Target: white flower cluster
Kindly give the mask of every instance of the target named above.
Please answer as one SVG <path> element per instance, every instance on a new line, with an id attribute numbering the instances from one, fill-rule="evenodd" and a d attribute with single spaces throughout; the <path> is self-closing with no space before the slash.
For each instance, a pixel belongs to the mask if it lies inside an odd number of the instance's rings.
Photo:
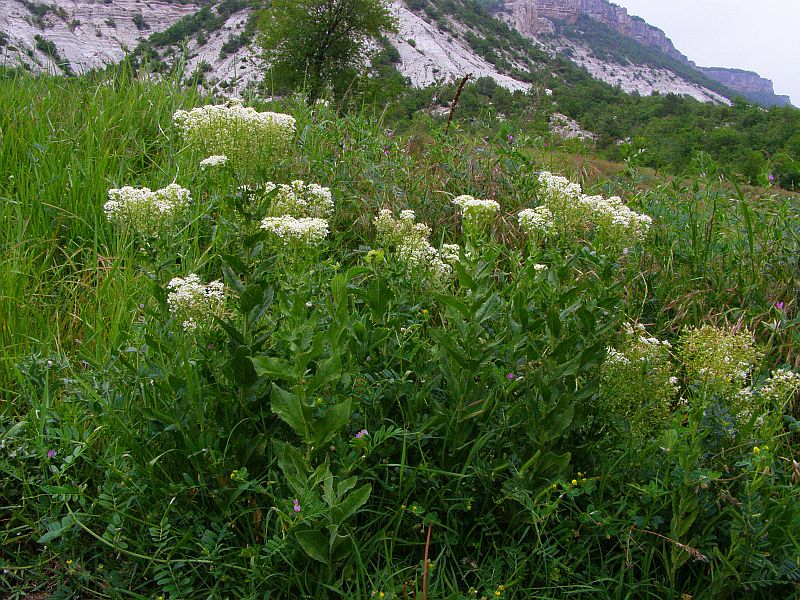
<path id="1" fill-rule="evenodd" d="M 108 221 L 128 228 L 142 235 L 156 236 L 163 227 L 172 223 L 181 215 L 191 202 L 190 191 L 173 183 L 162 189 L 153 191 L 148 188 L 136 188 L 128 186 L 121 188 L 108 190 L 109 200 L 103 205 Z"/>
<path id="2" fill-rule="evenodd" d="M 201 169 L 205 170 L 206 168 L 220 166 L 226 164 L 228 160 L 227 156 L 223 155 L 212 155 L 201 161 L 200 164 Z"/>
<path id="3" fill-rule="evenodd" d="M 756 362 L 760 359 L 761 355 L 755 344 L 753 334 L 745 329 L 738 332 L 725 330 L 709 325 L 704 325 L 699 328 L 690 328 L 683 333 L 679 341 L 680 355 L 689 377 L 702 383 L 724 390 L 739 388 L 745 385 Z"/>
<path id="4" fill-rule="evenodd" d="M 218 280 L 206 284 L 201 281 L 198 275 L 191 273 L 184 278 L 176 277 L 169 282 L 167 287 L 170 291 L 167 300 L 170 311 L 179 319 L 184 330 L 188 332 L 194 332 L 200 329 L 206 329 L 212 325 L 214 315 L 221 318 L 224 314 L 225 292 L 223 283 Z"/>
<path id="5" fill-rule="evenodd" d="M 624 339 L 618 348 L 607 347 L 607 356 L 601 368 L 600 402 L 604 411 L 620 422 L 630 423 L 630 435 L 634 438 L 646 436 L 658 431 L 670 414 L 674 398 L 678 391 L 678 379 L 671 375 L 674 371 L 670 342 L 649 335 L 641 324 L 627 324 L 624 329 Z"/>
<path id="6" fill-rule="evenodd" d="M 554 226 L 554 222 L 552 212 L 545 206 L 539 206 L 535 208 L 524 209 L 518 213 L 518 221 L 520 229 L 529 237 L 534 238 L 543 239 L 550 233 Z"/>
<path id="7" fill-rule="evenodd" d="M 460 247 L 454 244 L 443 244 L 441 251 L 434 248 L 428 240 L 431 230 L 425 223 L 416 223 L 414 211 L 404 209 L 396 219 L 390 209 L 382 209 L 374 220 L 377 231 L 377 239 L 381 245 L 393 247 L 399 260 L 405 263 L 410 275 L 423 282 L 432 283 L 440 283 L 450 278 L 452 271 L 451 264 L 459 259 Z"/>
<path id="8" fill-rule="evenodd" d="M 415 214 L 413 210 L 404 210 L 400 212 L 399 219 L 395 218 L 392 211 L 388 209 L 381 209 L 374 220 L 377 232 L 377 239 L 380 244 L 386 246 L 398 246 L 412 238 L 427 239 L 431 232 L 430 227 L 423 223 L 415 223 Z"/>
<path id="9" fill-rule="evenodd" d="M 453 199 L 452 203 L 460 208 L 465 229 L 472 230 L 477 230 L 489 225 L 493 222 L 494 218 L 500 207 L 497 201 L 477 199 L 469 195 L 462 195 Z"/>
<path id="10" fill-rule="evenodd" d="M 766 400 L 779 404 L 792 402 L 800 392 L 800 374 L 788 369 L 773 370 L 771 375 L 759 390 L 760 395 Z"/>
<path id="11" fill-rule="evenodd" d="M 644 240 L 652 224 L 652 218 L 648 215 L 637 213 L 624 204 L 620 197 L 588 196 L 584 195 L 580 197 L 579 202 L 598 228 L 602 230 L 606 235 L 623 240 L 626 238 L 632 242 Z"/>
<path id="12" fill-rule="evenodd" d="M 288 147 L 295 134 L 295 120 L 291 115 L 269 112 L 258 112 L 250 107 L 245 107 L 238 101 L 231 101 L 225 104 L 203 106 L 187 111 L 179 110 L 174 113 L 173 120 L 188 146 L 204 155 L 224 155 L 229 158 L 234 169 L 242 173 L 250 173 L 266 160 Z"/>
<path id="13" fill-rule="evenodd" d="M 267 217 L 262 220 L 261 226 L 267 233 L 285 246 L 291 246 L 297 248 L 309 248 L 320 244 L 329 234 L 328 222 L 323 219 L 310 217 L 297 218 L 287 215 L 276 217 Z"/>
<path id="14" fill-rule="evenodd" d="M 579 234 L 593 229 L 600 240 L 614 247 L 625 247 L 644 240 L 652 224 L 652 217 L 632 211 L 619 197 L 606 198 L 599 195 L 591 196 L 583 194 L 581 185 L 571 182 L 566 178 L 547 172 L 541 172 L 538 177 L 542 193 L 543 208 L 549 210 L 551 226 L 546 219 L 547 213 L 534 214 L 526 213 L 525 219 L 536 232 L 545 227 L 569 234 Z M 522 212 L 520 214 L 520 226 L 524 229 Z"/>
<path id="15" fill-rule="evenodd" d="M 316 184 L 307 184 L 303 181 L 297 180 L 287 185 L 281 184 L 267 183 L 264 191 L 266 195 L 277 189 L 268 212 L 268 216 L 292 216 L 296 218 L 309 217 L 327 219 L 331 217 L 334 211 L 334 204 L 330 189 Z"/>

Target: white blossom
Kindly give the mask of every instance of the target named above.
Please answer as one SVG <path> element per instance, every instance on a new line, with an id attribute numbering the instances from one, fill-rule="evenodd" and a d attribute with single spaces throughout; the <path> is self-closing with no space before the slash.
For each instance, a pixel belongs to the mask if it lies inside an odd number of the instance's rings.
<path id="1" fill-rule="evenodd" d="M 224 313 L 225 293 L 223 282 L 217 280 L 206 284 L 202 282 L 198 275 L 191 273 L 183 278 L 177 277 L 172 279 L 167 286 L 170 291 L 167 297 L 167 301 L 170 311 L 179 319 L 184 330 L 188 332 L 193 332 L 213 325 L 213 316 L 222 317 Z"/>

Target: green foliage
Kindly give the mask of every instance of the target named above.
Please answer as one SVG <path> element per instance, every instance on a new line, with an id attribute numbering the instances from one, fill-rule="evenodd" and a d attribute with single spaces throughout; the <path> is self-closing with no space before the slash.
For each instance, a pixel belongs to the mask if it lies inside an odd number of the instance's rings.
<path id="1" fill-rule="evenodd" d="M 465 119 L 445 136 L 443 121 L 417 116 L 410 133 L 396 133 L 386 115 L 290 101 L 256 107 L 291 113 L 297 120 L 296 144 L 254 172 L 239 175 L 227 165 L 202 172 L 173 127 L 173 112 L 203 103 L 196 93 L 106 74 L 106 79 L 34 79 L 6 72 L 0 80 L 0 176 L 0 217 L 11 225 L 0 230 L 0 343 L 2 354 L 0 422 L 0 497 L 3 549 L 0 582 L 13 598 L 49 585 L 58 595 L 134 595 L 142 597 L 347 598 L 421 596 L 426 546 L 428 597 L 471 598 L 471 590 L 493 597 L 789 597 L 797 593 L 800 505 L 791 448 L 799 431 L 793 391 L 756 369 L 749 381 L 755 397 L 772 399 L 760 422 L 733 419 L 726 398 L 675 369 L 683 402 L 630 439 L 620 421 L 637 415 L 633 391 L 608 386 L 606 347 L 625 346 L 624 323 L 645 322 L 652 336 L 674 340 L 680 331 L 705 324 L 745 323 L 763 349 L 766 369 L 795 362 L 800 333 L 797 305 L 798 205 L 796 197 L 730 190 L 707 155 L 698 157 L 687 180 L 645 180 L 633 158 L 624 172 L 599 182 L 579 176 L 566 158 L 513 131 L 517 139 Z M 544 202 L 537 171 L 563 171 L 590 193 L 622 196 L 632 209 L 654 217 L 649 236 L 622 252 L 610 252 L 591 232 L 578 238 L 553 236 L 532 245 L 517 232 L 517 212 Z M 380 209 L 411 210 L 430 227 L 430 246 L 464 242 L 451 198 L 465 193 L 499 202 L 500 216 L 465 245 L 448 279 L 435 287 L 415 285 L 406 264 L 378 245 L 373 219 Z M 276 194 L 247 194 L 239 186 L 298 179 L 331 187 L 335 204 L 329 235 L 320 246 L 292 253 L 270 243 L 259 222 L 275 205 Z M 157 188 L 175 181 L 191 190 L 194 202 L 169 243 L 143 248 L 137 236 L 106 222 L 102 209 L 109 188 L 129 184 Z M 183 329 L 168 300 L 167 282 L 190 272 L 226 282 L 225 307 L 194 332 Z M 613 436 L 606 402 L 616 400 Z M 650 392 L 667 372 L 660 361 Z M 480 93 L 500 93 L 483 83 Z"/>
<path id="2" fill-rule="evenodd" d="M 309 102 L 318 99 L 325 86 L 329 85 L 341 93 L 349 83 L 350 75 L 358 69 L 366 58 L 367 42 L 393 27 L 392 17 L 384 0 L 299 0 L 274 0 L 263 13 L 259 43 L 264 49 L 272 71 L 281 84 L 296 88 L 305 87 L 308 91 Z"/>

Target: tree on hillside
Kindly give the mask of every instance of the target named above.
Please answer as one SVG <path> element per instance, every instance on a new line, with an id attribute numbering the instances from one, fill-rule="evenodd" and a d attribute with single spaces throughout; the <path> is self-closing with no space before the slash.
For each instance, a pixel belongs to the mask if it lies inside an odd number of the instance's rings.
<path id="1" fill-rule="evenodd" d="M 367 57 L 368 42 L 394 26 L 394 21 L 385 0 L 272 0 L 271 5 L 265 9 L 260 23 L 262 32 L 259 39 L 275 77 L 281 82 L 296 87 L 305 86 L 309 101 L 315 101 L 328 83 L 337 88 L 343 85 L 348 75 L 363 65 Z"/>

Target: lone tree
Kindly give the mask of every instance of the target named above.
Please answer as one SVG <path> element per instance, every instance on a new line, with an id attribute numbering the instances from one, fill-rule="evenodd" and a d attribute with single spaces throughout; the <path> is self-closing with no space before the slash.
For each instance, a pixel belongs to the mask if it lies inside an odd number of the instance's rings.
<path id="1" fill-rule="evenodd" d="M 367 57 L 368 42 L 394 27 L 394 20 L 385 0 L 272 0 L 271 5 L 265 9 L 260 23 L 262 33 L 259 39 L 276 78 L 280 81 L 294 87 L 305 85 L 310 103 L 317 99 L 325 86 L 329 84 L 339 87 L 347 80 L 347 76 L 363 64 Z"/>

